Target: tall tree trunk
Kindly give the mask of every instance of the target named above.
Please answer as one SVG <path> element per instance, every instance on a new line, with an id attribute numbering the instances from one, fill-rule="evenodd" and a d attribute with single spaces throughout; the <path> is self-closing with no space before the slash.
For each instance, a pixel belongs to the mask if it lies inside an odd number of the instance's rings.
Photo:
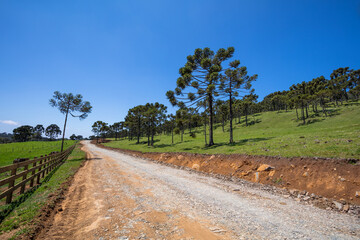
<path id="1" fill-rule="evenodd" d="M 346 102 L 348 102 L 348 98 L 349 100 L 348 95 L 345 88 L 344 93 L 344 94 Z"/>
<path id="2" fill-rule="evenodd" d="M 302 103 L 301 107 L 302 111 L 302 116 L 304 126 L 305 124 L 305 117 L 304 106 Z"/>
<path id="3" fill-rule="evenodd" d="M 147 137 L 148 141 L 147 139 L 147 145 L 150 146 L 150 129 L 148 129 L 147 133 Z"/>
<path id="4" fill-rule="evenodd" d="M 61 149 L 61 153 L 63 150 L 64 143 L 65 133 L 66 127 L 68 114 L 69 110 L 70 100 L 68 103 L 68 106 L 66 114 L 64 126 L 62 140 Z"/>
<path id="5" fill-rule="evenodd" d="M 172 144 L 174 144 L 174 137 L 173 132 L 173 128 L 171 129 L 172 139 Z"/>
<path id="6" fill-rule="evenodd" d="M 210 146 L 214 145 L 213 136 L 213 102 L 212 95 L 209 95 L 209 111 L 210 117 L 209 134 L 209 146 Z"/>
<path id="7" fill-rule="evenodd" d="M 230 137 L 229 142 L 231 145 L 234 141 L 233 140 L 233 129 L 232 125 L 233 117 L 232 102 L 232 97 L 230 92 L 229 103 L 229 109 L 230 125 L 229 123 L 230 127 Z"/>
<path id="8" fill-rule="evenodd" d="M 207 144 L 207 128 L 206 130 L 207 122 L 207 117 L 205 113 L 204 129 L 205 143 L 205 147 Z"/>
<path id="9" fill-rule="evenodd" d="M 310 117 L 308 115 L 308 105 L 305 106 L 306 114 L 306 118 Z"/>
<path id="10" fill-rule="evenodd" d="M 155 132 L 154 129 L 152 129 L 151 134 L 151 146 L 155 145 L 154 144 L 154 136 Z"/>
<path id="11" fill-rule="evenodd" d="M 225 132 L 224 129 L 224 123 L 225 125 L 224 121 L 225 122 L 223 117 L 222 119 L 222 131 Z"/>
<path id="12" fill-rule="evenodd" d="M 326 118 L 327 116 L 327 114 L 326 109 L 324 105 L 322 105 L 322 109 L 325 116 Z"/>
<path id="13" fill-rule="evenodd" d="M 181 142 L 183 142 L 183 139 L 184 129 L 181 129 Z"/>
<path id="14" fill-rule="evenodd" d="M 245 111 L 245 116 L 246 126 L 248 126 L 248 110 L 246 106 Z"/>
<path id="15" fill-rule="evenodd" d="M 298 111 L 297 107 L 295 107 L 296 110 L 297 120 L 299 120 Z"/>
<path id="16" fill-rule="evenodd" d="M 137 144 L 141 143 L 140 142 L 140 126 L 141 128 L 140 121 L 140 117 L 138 118 L 138 122 L 137 137 Z"/>

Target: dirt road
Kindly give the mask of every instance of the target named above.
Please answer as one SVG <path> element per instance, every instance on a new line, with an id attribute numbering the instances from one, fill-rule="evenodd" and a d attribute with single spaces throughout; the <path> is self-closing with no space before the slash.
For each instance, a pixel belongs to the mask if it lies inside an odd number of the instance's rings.
<path id="1" fill-rule="evenodd" d="M 301 204 L 292 199 L 264 190 L 245 181 L 238 183 L 233 183 L 195 173 L 164 166 L 156 163 L 98 147 L 85 140 L 84 150 L 89 154 L 91 159 L 78 172 L 62 205 L 62 210 L 56 214 L 51 227 L 46 229 L 39 235 L 38 239 L 173 239 L 336 239 L 360 239 L 360 221 L 357 217 L 325 210 L 308 205 Z"/>

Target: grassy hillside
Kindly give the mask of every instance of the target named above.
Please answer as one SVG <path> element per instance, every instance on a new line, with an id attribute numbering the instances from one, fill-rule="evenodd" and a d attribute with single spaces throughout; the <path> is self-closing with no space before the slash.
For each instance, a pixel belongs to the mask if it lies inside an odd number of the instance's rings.
<path id="1" fill-rule="evenodd" d="M 296 156 L 326 157 L 337 158 L 359 158 L 360 154 L 360 107 L 359 103 L 354 103 L 350 105 L 345 105 L 339 108 L 331 109 L 333 113 L 331 117 L 313 117 L 307 120 L 311 122 L 305 125 L 300 125 L 301 121 L 297 121 L 295 111 L 267 112 L 250 116 L 249 120 L 257 123 L 247 127 L 243 124 L 235 124 L 234 135 L 235 145 L 228 145 L 229 134 L 227 125 L 223 134 L 221 125 L 217 124 L 214 134 L 214 140 L 216 145 L 211 147 L 205 147 L 203 129 L 196 129 L 196 138 L 191 138 L 187 132 L 184 136 L 184 142 L 180 143 L 180 135 L 174 135 L 174 145 L 171 144 L 171 136 L 164 135 L 156 136 L 155 147 L 148 147 L 146 143 L 146 138 L 142 138 L 142 143 L 137 145 L 135 141 L 122 140 L 105 143 L 106 146 L 135 150 L 146 152 L 181 152 L 204 153 L 222 153 L 226 154 L 239 153 L 254 155 L 265 155 L 291 157 Z"/>
<path id="2" fill-rule="evenodd" d="M 30 142 L 23 142 L 4 144 L 0 144 L 0 166 L 9 165 L 7 164 L 12 164 L 13 160 L 17 158 L 30 158 L 37 157 L 41 155 L 49 154 L 51 152 L 56 151 L 60 151 L 61 145 L 61 141 L 32 141 Z M 65 149 L 73 144 L 76 141 L 70 140 L 66 140 L 64 144 Z"/>

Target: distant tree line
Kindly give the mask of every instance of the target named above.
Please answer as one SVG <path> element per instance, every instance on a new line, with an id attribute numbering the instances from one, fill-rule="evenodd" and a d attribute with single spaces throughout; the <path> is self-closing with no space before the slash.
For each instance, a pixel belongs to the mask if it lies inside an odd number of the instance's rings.
<path id="1" fill-rule="evenodd" d="M 334 70 L 327 79 L 323 76 L 312 79 L 311 81 L 298 83 L 293 85 L 286 91 L 280 91 L 272 93 L 266 96 L 263 101 L 255 106 L 257 112 L 270 111 L 276 111 L 292 109 L 296 110 L 297 119 L 302 121 L 304 125 L 311 112 L 316 115 L 322 114 L 325 118 L 329 116 L 329 112 L 327 109 L 331 104 L 337 107 L 350 100 L 359 100 L 360 94 L 360 69 L 356 70 L 350 69 L 346 67 Z"/>
<path id="2" fill-rule="evenodd" d="M 3 132 L 4 133 L 0 133 L 0 143 L 7 143 L 12 142 L 12 139 L 13 135 L 9 133 Z"/>
<path id="3" fill-rule="evenodd" d="M 231 60 L 235 49 L 231 47 L 227 49 L 220 49 L 215 53 L 208 48 L 196 49 L 193 55 L 188 56 L 184 67 L 179 69 L 180 76 L 176 82 L 176 87 L 174 91 L 168 91 L 166 95 L 171 104 L 178 107 L 176 114 L 167 114 L 167 108 L 159 103 L 149 103 L 131 108 L 123 121 L 110 125 L 102 121 L 95 122 L 92 128 L 96 138 L 114 137 L 116 139 L 136 140 L 136 144 L 142 143 L 141 139 L 145 137 L 147 145 L 154 146 L 154 136 L 158 134 L 167 134 L 172 136 L 172 143 L 174 143 L 174 134 L 180 135 L 181 142 L 186 129 L 190 137 L 196 137 L 199 132 L 199 127 L 203 128 L 204 144 L 211 147 L 214 143 L 213 130 L 218 125 L 225 134 L 225 125 L 229 122 L 229 144 L 234 143 L 233 128 L 233 121 L 246 127 L 257 123 L 255 113 L 270 111 L 284 111 L 295 110 L 297 120 L 302 124 L 307 124 L 306 120 L 312 116 L 320 116 L 327 117 L 331 115 L 330 106 L 335 108 L 349 101 L 358 100 L 360 96 L 360 70 L 354 70 L 347 67 L 334 70 L 330 75 L 328 79 L 323 76 L 317 77 L 310 81 L 291 85 L 288 91 L 277 91 L 266 96 L 262 101 L 258 102 L 258 96 L 251 84 L 259 77 L 255 74 L 249 75 L 246 67 L 240 65 L 240 60 Z"/>
<path id="4" fill-rule="evenodd" d="M 61 135 L 62 131 L 60 130 L 59 126 L 55 124 L 51 124 L 45 128 L 43 125 L 39 124 L 34 127 L 33 127 L 29 125 L 24 125 L 14 129 L 13 134 L 3 133 L 0 134 L 0 143 L 20 142 L 35 141 L 45 141 L 49 140 L 52 141 L 57 139 L 59 135 Z M 75 140 L 81 140 L 84 138 L 80 135 L 76 135 L 74 134 L 70 136 L 70 139 Z M 47 137 L 43 137 L 44 134 Z"/>

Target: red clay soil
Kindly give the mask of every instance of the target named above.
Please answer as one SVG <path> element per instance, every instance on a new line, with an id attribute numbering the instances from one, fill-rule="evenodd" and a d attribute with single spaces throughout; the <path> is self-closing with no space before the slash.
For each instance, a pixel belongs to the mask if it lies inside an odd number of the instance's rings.
<path id="1" fill-rule="evenodd" d="M 226 155 L 222 154 L 209 155 L 205 154 L 181 153 L 144 153 L 136 151 L 106 147 L 99 144 L 102 147 L 119 151 L 135 156 L 142 157 L 169 164 L 191 168 L 195 170 L 208 173 L 217 174 L 244 179 L 250 181 L 273 185 L 283 188 L 305 191 L 324 197 L 348 202 L 353 204 L 360 205 L 360 164 L 359 160 L 339 159 L 309 158 L 304 158 L 296 157 L 292 158 L 261 156 L 253 156 L 237 154 Z"/>

